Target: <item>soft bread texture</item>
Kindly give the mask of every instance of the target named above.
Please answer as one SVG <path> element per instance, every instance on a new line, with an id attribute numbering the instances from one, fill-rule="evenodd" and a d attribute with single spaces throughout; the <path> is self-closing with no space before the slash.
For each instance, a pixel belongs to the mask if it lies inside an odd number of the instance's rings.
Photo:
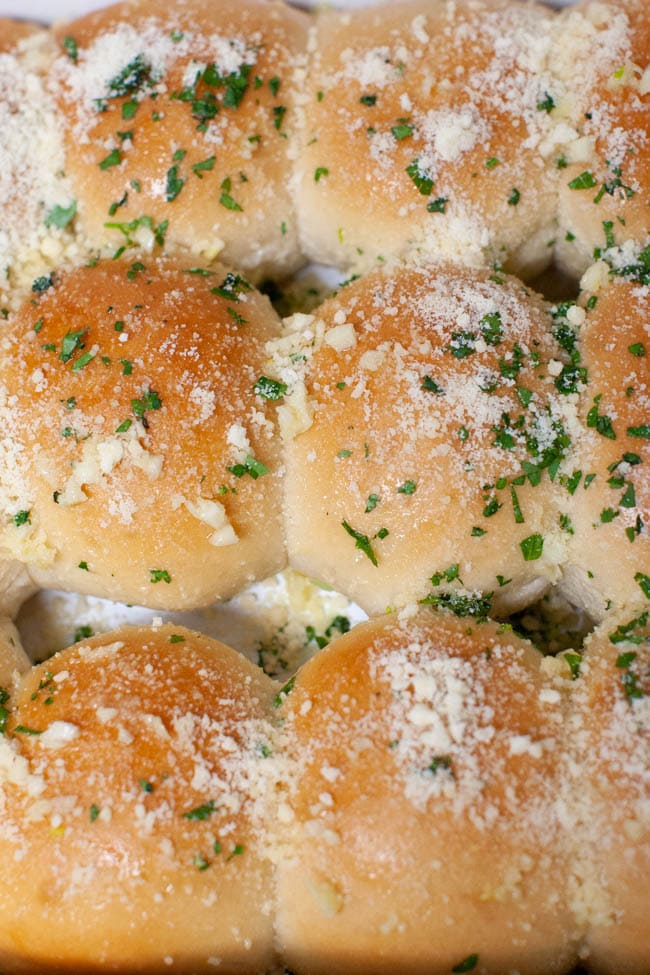
<path id="1" fill-rule="evenodd" d="M 565 156 L 568 164 L 561 172 L 557 255 L 565 268 L 578 275 L 593 261 L 594 248 L 604 248 L 611 237 L 619 244 L 628 239 L 642 240 L 650 230 L 650 160 L 648 154 L 650 99 L 650 9 L 644 0 L 613 0 L 603 3 L 591 0 L 561 14 L 555 55 L 559 75 L 564 77 L 578 138 Z"/>
<path id="2" fill-rule="evenodd" d="M 640 238 L 648 231 L 647 106 L 650 17 L 642 0 L 586 3 L 559 14 L 543 6 L 496 0 L 427 4 L 417 0 L 347 12 L 324 11 L 309 17 L 280 3 L 180 0 L 164 12 L 151 0 L 113 6 L 32 37 L 8 21 L 5 43 L 20 66 L 0 65 L 0 90 L 8 107 L 0 196 L 16 214 L 0 243 L 14 283 L 25 285 L 30 268 L 112 250 L 133 240 L 145 248 L 164 236 L 168 250 L 186 249 L 239 266 L 256 279 L 290 272 L 306 258 L 364 271 L 393 256 L 436 256 L 478 265 L 495 264 L 529 278 L 556 258 L 575 277 L 587 268 L 596 246 Z"/>
<path id="3" fill-rule="evenodd" d="M 133 0 L 47 31 L 0 21 L 0 89 L 0 614 L 11 614 L 36 586 L 58 586 L 172 611 L 224 599 L 285 565 L 285 532 L 291 565 L 358 600 L 370 613 L 401 612 L 363 624 L 319 654 L 282 688 L 230 649 L 176 626 L 124 629 L 73 647 L 31 671 L 13 624 L 0 618 L 0 969 L 8 975 L 89 975 L 98 971 L 260 974 L 289 967 L 297 975 L 434 975 L 446 973 L 561 975 L 579 961 L 600 975 L 648 972 L 650 575 L 649 186 L 650 14 L 642 0 L 589 2 L 562 13 L 505 0 L 407 1 L 350 12 L 301 13 L 276 1 Z M 486 620 L 524 609 L 555 584 L 593 620 L 604 620 L 583 650 L 544 658 L 507 625 Z M 306 258 L 367 274 L 314 311 L 280 322 L 251 282 L 291 272 Z M 554 257 L 583 287 L 579 301 L 550 305 L 504 271 L 533 276 Z"/>
<path id="4" fill-rule="evenodd" d="M 299 262 L 295 213 L 288 187 L 289 135 L 294 123 L 295 74 L 306 44 L 306 16 L 286 5 L 254 1 L 221 0 L 218 6 L 205 0 L 181 0 L 167 8 L 152 0 L 119 4 L 61 26 L 55 34 L 61 45 L 67 37 L 75 40 L 74 58 L 64 49 L 50 71 L 51 87 L 62 114 L 66 152 L 66 167 L 78 201 L 80 226 L 90 246 L 114 249 L 124 241 L 119 228 L 147 217 L 158 227 L 165 224 L 167 248 L 183 247 L 233 264 L 256 275 L 289 273 Z"/>
<path id="5" fill-rule="evenodd" d="M 523 274 L 536 273 L 551 259 L 557 172 L 550 145 L 545 156 L 538 146 L 553 127 L 547 112 L 537 109 L 551 83 L 545 64 L 554 15 L 542 7 L 491 0 L 468 4 L 407 2 L 348 12 L 327 12 L 318 18 L 311 44 L 312 55 L 305 87 L 300 149 L 296 165 L 297 202 L 303 246 L 309 258 L 365 270 L 381 259 L 408 252 L 436 254 L 471 263 L 495 261 Z"/>
<path id="6" fill-rule="evenodd" d="M 260 839 L 266 805 L 265 756 L 269 751 L 272 683 L 260 670 L 223 645 L 175 626 L 156 628 L 127 628 L 65 650 L 28 674 L 11 698 L 6 738 L 0 737 L 0 849 L 2 853 L 0 960 L 3 972 L 89 973 L 98 971 L 203 973 L 218 970 L 230 973 L 266 972 L 273 964 L 272 877 Z"/>
<path id="7" fill-rule="evenodd" d="M 619 610 L 634 605 L 640 597 L 639 583 L 650 570 L 650 475 L 650 288 L 628 279 L 613 277 L 603 263 L 585 278 L 600 277 L 604 285 L 583 297 L 596 299 L 594 307 L 588 310 L 580 330 L 581 367 L 587 371 L 580 407 L 581 433 L 575 439 L 571 462 L 579 477 L 565 503 L 573 525 L 563 586 L 572 599 L 599 620 L 609 608 Z"/>
<path id="8" fill-rule="evenodd" d="M 650 624 L 650 604 L 647 600 L 632 607 L 627 615 L 612 614 L 589 639 L 582 658 L 580 680 L 576 683 L 568 735 L 573 762 L 568 784 L 582 813 L 573 833 L 576 845 L 574 864 L 576 882 L 574 894 L 591 924 L 586 940 L 589 969 L 601 975 L 641 975 L 648 970 L 648 877 L 650 870 Z"/>
<path id="9" fill-rule="evenodd" d="M 548 306 L 514 279 L 456 267 L 427 264 L 371 274 L 349 286 L 318 309 L 306 332 L 315 336 L 307 353 L 307 428 L 286 440 L 285 510 L 289 556 L 292 566 L 347 593 L 372 615 L 428 595 L 434 574 L 441 574 L 434 586 L 455 581 L 468 589 L 495 593 L 495 605 L 508 612 L 532 602 L 557 578 L 564 551 L 556 490 L 546 471 L 553 461 L 559 463 L 568 444 L 563 413 L 568 405 L 554 384 L 563 368 Z"/>
<path id="10" fill-rule="evenodd" d="M 107 261 L 40 281 L 43 290 L 27 301 L 3 336 L 1 374 L 3 428 L 0 479 L 3 516 L 2 547 L 6 556 L 24 563 L 37 585 L 64 588 L 155 607 L 188 608 L 230 596 L 247 584 L 281 569 L 285 560 L 281 523 L 279 440 L 274 427 L 273 404 L 253 390 L 264 369 L 264 343 L 278 333 L 278 320 L 269 303 L 239 276 L 218 265 L 198 273 L 187 273 L 193 268 L 164 258 L 144 262 Z"/>
<path id="11" fill-rule="evenodd" d="M 541 674 L 541 656 L 530 645 L 490 623 L 471 626 L 447 613 L 422 612 L 404 619 L 391 617 L 362 624 L 317 655 L 300 671 L 283 709 L 289 751 L 296 765 L 288 785 L 284 852 L 278 863 L 278 933 L 289 968 L 298 973 L 446 973 L 453 971 L 545 973 L 569 970 L 575 953 L 562 880 L 565 852 L 553 814 L 564 709 L 563 697 Z"/>
<path id="12" fill-rule="evenodd" d="M 70 204 L 71 197 L 66 177 L 62 143 L 52 101 L 46 93 L 45 74 L 51 58 L 52 39 L 49 33 L 34 26 L 0 18 L 0 155 L 0 312 L 5 318 L 8 309 L 16 304 L 15 289 L 30 277 L 35 277 L 41 267 L 67 258 L 74 259 L 78 252 L 66 235 L 51 222 L 53 212 Z"/>

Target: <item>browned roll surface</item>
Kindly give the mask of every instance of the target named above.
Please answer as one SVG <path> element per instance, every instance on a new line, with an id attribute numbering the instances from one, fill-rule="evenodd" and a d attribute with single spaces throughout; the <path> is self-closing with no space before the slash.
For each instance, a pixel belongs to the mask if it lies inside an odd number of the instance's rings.
<path id="1" fill-rule="evenodd" d="M 293 126 L 295 78 L 305 43 L 305 16 L 281 3 L 181 0 L 164 7 L 152 0 L 117 4 L 57 28 L 62 51 L 52 70 L 52 87 L 63 117 L 67 169 L 77 197 L 80 226 L 90 246 L 115 249 L 130 232 L 147 236 L 146 217 L 165 236 L 167 248 L 181 246 L 212 258 L 217 256 L 254 274 L 287 273 L 298 263 L 295 213 L 288 189 L 288 135 Z"/>
<path id="2" fill-rule="evenodd" d="M 278 860 L 278 935 L 288 966 L 297 973 L 446 973 L 452 971 L 545 973 L 569 970 L 574 956 L 571 919 L 566 906 L 564 845 L 553 813 L 564 708 L 562 696 L 540 673 L 541 655 L 528 644 L 491 622 L 472 626 L 448 614 L 423 611 L 413 618 L 389 617 L 358 626 L 312 659 L 299 673 L 283 707 L 288 752 L 292 755 L 284 815 L 285 845 Z"/>
<path id="3" fill-rule="evenodd" d="M 0 875 L 0 961 L 3 972 L 196 972 L 263 973 L 271 967 L 273 954 L 271 874 L 263 840 L 266 804 L 265 755 L 270 754 L 270 704 L 274 683 L 228 647 L 172 625 L 156 628 L 125 628 L 68 649 L 29 673 L 6 705 L 10 710 L 0 742 Z"/>
<path id="4" fill-rule="evenodd" d="M 464 586 L 466 590 L 494 593 L 494 606 L 506 613 L 533 601 L 558 577 L 567 537 L 563 529 L 554 477 L 570 442 L 566 396 L 558 390 L 566 378 L 548 307 L 516 280 L 447 265 L 421 265 L 372 274 L 345 288 L 303 322 L 303 329 L 282 339 L 276 368 L 282 376 L 282 362 L 306 355 L 306 392 L 297 384 L 283 409 L 296 400 L 295 415 L 284 426 L 286 445 L 285 507 L 289 556 L 292 566 L 343 591 L 372 614 L 427 596 L 432 587 Z"/>
<path id="5" fill-rule="evenodd" d="M 0 20 L 0 54 L 14 53 L 20 41 L 37 33 L 39 29 L 37 25 L 26 21 L 22 21 L 2 17 Z"/>
<path id="6" fill-rule="evenodd" d="M 137 261 L 110 261 L 39 279 L 32 299 L 26 302 L 3 336 L 1 373 L 3 436 L 1 474 L 3 517 L 2 544 L 5 554 L 25 563 L 36 583 L 158 607 L 187 608 L 230 596 L 255 579 L 265 577 L 284 566 L 284 549 L 280 519 L 279 449 L 271 401 L 255 390 L 265 362 L 264 342 L 277 334 L 277 319 L 268 302 L 241 277 L 217 265 L 208 271 L 165 259 Z"/>

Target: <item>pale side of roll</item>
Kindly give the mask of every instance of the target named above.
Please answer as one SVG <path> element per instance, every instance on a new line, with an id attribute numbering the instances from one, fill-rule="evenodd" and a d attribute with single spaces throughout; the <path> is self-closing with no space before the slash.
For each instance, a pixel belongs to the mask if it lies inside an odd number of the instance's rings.
<path id="1" fill-rule="evenodd" d="M 572 774 L 567 775 L 567 786 L 579 815 L 570 828 L 574 844 L 571 898 L 588 929 L 583 955 L 590 970 L 599 975 L 641 975 L 648 970 L 648 917 L 650 913 L 650 728 L 650 601 L 642 598 L 624 614 L 611 614 L 588 641 L 579 664 L 567 737 Z"/>
<path id="2" fill-rule="evenodd" d="M 608 609 L 620 610 L 635 604 L 645 588 L 650 590 L 650 416 L 650 288 L 633 279 L 643 272 L 643 264 L 629 265 L 630 275 L 617 278 L 603 261 L 585 274 L 583 299 L 588 306 L 580 332 L 579 346 L 585 381 L 580 404 L 581 431 L 575 436 L 569 476 L 564 482 L 572 532 L 562 586 L 572 600 L 585 608 L 596 619 L 601 619 Z"/>
<path id="3" fill-rule="evenodd" d="M 553 49 L 554 71 L 564 82 L 568 119 L 574 130 L 574 139 L 566 147 L 560 172 L 559 219 L 556 254 L 560 264 L 574 275 L 580 275 L 592 262 L 595 249 L 607 247 L 610 240 L 620 244 L 629 239 L 641 240 L 649 231 L 648 208 L 650 201 L 650 165 L 648 154 L 650 95 L 650 11 L 645 0 L 588 0 L 561 13 L 556 44 Z"/>

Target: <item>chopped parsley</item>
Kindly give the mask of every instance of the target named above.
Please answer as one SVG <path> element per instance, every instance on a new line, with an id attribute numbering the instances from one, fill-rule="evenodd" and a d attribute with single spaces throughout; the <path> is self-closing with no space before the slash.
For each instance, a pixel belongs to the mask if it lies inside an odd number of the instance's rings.
<path id="1" fill-rule="evenodd" d="M 155 584 L 160 582 L 164 582 L 168 584 L 171 583 L 171 576 L 167 569 L 150 569 L 150 583 Z"/>
<path id="2" fill-rule="evenodd" d="M 533 561 L 537 560 L 541 557 L 543 550 L 544 540 L 541 534 L 535 533 L 520 542 L 520 547 L 525 561 Z"/>
<path id="3" fill-rule="evenodd" d="M 213 170 L 216 159 L 214 155 L 192 165 L 193 172 L 201 179 L 203 178 L 201 174 Z"/>
<path id="4" fill-rule="evenodd" d="M 587 427 L 596 429 L 599 434 L 609 439 L 616 439 L 616 434 L 610 417 L 599 413 L 599 405 L 602 398 L 602 394 L 598 394 L 593 401 L 593 405 L 589 410 L 587 416 Z"/>
<path id="5" fill-rule="evenodd" d="M 211 293 L 231 301 L 236 302 L 240 301 L 240 296 L 243 292 L 251 290 L 251 285 L 241 276 L 232 272 L 228 272 L 219 286 L 210 289 Z M 197 269 L 187 273 L 201 273 L 201 269 Z"/>
<path id="6" fill-rule="evenodd" d="M 451 968 L 452 973 L 464 973 L 472 971 L 475 969 L 478 963 L 479 955 L 474 953 L 470 955 Z"/>
<path id="7" fill-rule="evenodd" d="M 283 397 L 287 391 L 287 385 L 281 382 L 265 376 L 260 376 L 253 387 L 253 391 L 258 395 L 268 400 L 275 401 Z"/>
<path id="8" fill-rule="evenodd" d="M 44 222 L 46 227 L 55 227 L 59 229 L 65 229 L 74 217 L 77 211 L 77 202 L 73 200 L 67 207 L 56 205 L 50 210 L 46 217 Z"/>
<path id="9" fill-rule="evenodd" d="M 221 184 L 221 193 L 219 201 L 221 205 L 230 210 L 242 212 L 244 208 L 231 196 L 232 182 L 230 177 L 226 177 Z"/>
<path id="10" fill-rule="evenodd" d="M 491 610 L 493 593 L 488 593 L 482 596 L 478 593 L 466 595 L 452 590 L 448 592 L 433 593 L 423 599 L 421 604 L 447 608 L 457 616 L 462 618 L 469 617 L 481 622 L 487 619 Z"/>
<path id="11" fill-rule="evenodd" d="M 21 510 L 16 513 L 12 519 L 13 523 L 17 528 L 26 524 L 31 524 L 31 520 L 30 516 L 31 512 L 28 510 Z"/>
<path id="12" fill-rule="evenodd" d="M 405 495 L 414 495 L 417 486 L 415 481 L 409 479 L 407 480 L 397 488 L 397 493 Z"/>
<path id="13" fill-rule="evenodd" d="M 425 375 L 422 379 L 421 388 L 423 391 L 432 392 L 438 395 L 444 395 L 444 391 L 440 385 L 431 377 L 429 375 Z"/>
<path id="14" fill-rule="evenodd" d="M 70 35 L 65 35 L 62 42 L 62 45 L 68 56 L 73 62 L 76 62 L 78 58 L 78 45 L 76 40 Z"/>
<path id="15" fill-rule="evenodd" d="M 296 679 L 295 675 L 286 682 L 275 696 L 273 702 L 273 707 L 278 708 L 283 704 L 286 697 L 293 691 Z"/>
<path id="16" fill-rule="evenodd" d="M 121 163 L 122 159 L 120 152 L 117 148 L 113 148 L 98 164 L 100 170 L 104 171 Z"/>
<path id="17" fill-rule="evenodd" d="M 439 197 L 432 201 L 427 204 L 427 212 L 445 213 L 448 200 L 446 197 Z"/>
<path id="18" fill-rule="evenodd" d="M 641 572 L 637 572 L 634 577 L 635 581 L 637 582 L 646 598 L 650 600 L 650 576 L 647 575 Z"/>
<path id="19" fill-rule="evenodd" d="M 412 125 L 404 122 L 397 122 L 399 123 L 391 127 L 391 132 L 393 136 L 397 141 L 401 141 L 411 136 L 412 136 L 414 130 Z"/>
<path id="20" fill-rule="evenodd" d="M 420 193 L 426 196 L 430 196 L 434 185 L 434 180 L 421 166 L 418 158 L 415 158 L 406 168 L 406 172 Z"/>
<path id="21" fill-rule="evenodd" d="M 582 661 L 582 654 L 575 652 L 567 652 L 564 654 L 564 658 L 570 669 L 571 675 L 571 679 L 574 680 L 578 679 L 580 675 L 580 669 Z"/>
<path id="22" fill-rule="evenodd" d="M 191 821 L 206 821 L 217 809 L 217 805 L 214 800 L 210 800 L 184 813 L 183 812 L 183 818 Z"/>
<path id="23" fill-rule="evenodd" d="M 32 293 L 41 294 L 54 285 L 53 272 L 48 275 L 40 276 L 33 281 L 31 287 Z"/>
<path id="24" fill-rule="evenodd" d="M 580 175 L 569 181 L 568 185 L 571 190 L 580 190 L 593 188 L 598 184 L 593 174 L 589 171 L 583 171 Z"/>
<path id="25" fill-rule="evenodd" d="M 247 455 L 243 463 L 237 463 L 231 466 L 227 466 L 227 470 L 237 478 L 241 478 L 248 474 L 254 480 L 269 473 L 268 468 L 260 461 L 255 458 L 251 455 Z"/>
<path id="26" fill-rule="evenodd" d="M 174 165 L 167 171 L 166 184 L 166 202 L 172 202 L 177 198 L 185 184 L 186 180 L 179 177 L 178 173 L 179 169 L 178 165 Z"/>
<path id="27" fill-rule="evenodd" d="M 371 539 L 367 535 L 360 532 L 351 527 L 347 521 L 343 520 L 341 523 L 343 528 L 351 537 L 355 539 L 355 547 L 364 553 L 374 566 L 378 566 L 378 560 L 371 543 Z"/>
<path id="28" fill-rule="evenodd" d="M 549 92 L 545 92 L 545 97 L 537 103 L 537 109 L 544 112 L 549 113 L 557 106 L 553 98 Z"/>
<path id="29" fill-rule="evenodd" d="M 141 399 L 131 399 L 131 406 L 134 414 L 140 421 L 145 429 L 148 429 L 149 425 L 147 418 L 145 414 L 149 411 L 157 411 L 161 409 L 162 405 L 162 401 L 158 393 L 154 390 L 144 390 Z"/>
<path id="30" fill-rule="evenodd" d="M 646 439 L 650 440 L 650 424 L 639 425 L 641 426 L 627 427 L 627 433 L 629 436 L 641 439 Z"/>

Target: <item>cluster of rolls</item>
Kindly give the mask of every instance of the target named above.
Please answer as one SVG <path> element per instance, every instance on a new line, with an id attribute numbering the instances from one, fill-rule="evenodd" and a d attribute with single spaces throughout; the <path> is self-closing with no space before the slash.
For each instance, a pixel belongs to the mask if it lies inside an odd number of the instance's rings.
<path id="1" fill-rule="evenodd" d="M 279 3 L 179 0 L 163 9 L 152 0 L 118 4 L 47 32 L 3 22 L 0 72 L 3 136 L 1 251 L 10 283 L 38 259 L 60 260 L 139 246 L 181 248 L 219 258 L 255 276 L 287 274 L 306 258 L 362 271 L 395 256 L 442 255 L 464 263 L 495 263 L 526 278 L 548 265 L 554 256 L 573 274 L 582 273 L 605 243 L 646 238 L 649 174 L 647 167 L 650 23 L 644 0 L 589 1 L 559 13 L 542 6 L 500 0 L 454 3 L 417 0 L 347 12 L 327 11 L 313 18 Z"/>
<path id="2" fill-rule="evenodd" d="M 560 973 L 585 959 L 596 973 L 641 973 L 648 970 L 650 579 L 650 174 L 647 170 L 650 16 L 642 0 L 584 4 L 561 13 L 503 0 L 404 3 L 312 17 L 277 3 L 134 0 L 45 31 L 4 21 L 0 52 L 0 251 L 5 272 L 0 340 L 0 610 L 10 616 L 37 587 L 60 588 L 171 611 L 205 606 L 289 565 L 355 599 L 373 619 L 323 650 L 283 689 L 229 648 L 175 626 L 122 630 L 66 650 L 31 669 L 7 623 L 0 650 L 0 967 L 6 972 L 93 971 L 266 972 L 283 963 L 300 972 Z M 531 605 L 555 585 L 599 625 L 582 651 L 546 659 L 499 620 Z M 335 265 L 352 276 L 324 305 L 281 320 L 257 285 L 293 272 L 307 259 Z M 577 300 L 552 302 L 522 283 L 554 261 L 581 283 Z"/>
<path id="3" fill-rule="evenodd" d="M 650 291 L 640 264 L 598 282 L 577 301 L 551 305 L 502 272 L 420 263 L 375 271 L 348 285 L 309 315 L 298 313 L 281 323 L 267 299 L 240 274 L 215 263 L 200 268 L 178 258 L 143 256 L 53 272 L 8 320 L 0 337 L 0 504 L 6 613 L 35 587 L 63 588 L 156 608 L 189 610 L 229 596 L 289 565 L 353 598 L 371 615 L 427 598 L 448 604 L 468 592 L 481 595 L 499 617 L 524 609 L 556 583 L 597 621 L 610 609 L 628 609 L 650 585 L 650 426 L 649 345 Z"/>
<path id="4" fill-rule="evenodd" d="M 176 971 L 265 973 L 284 963 L 295 973 L 532 973 L 567 972 L 585 957 L 595 973 L 647 972 L 647 879 L 650 838 L 647 806 L 650 648 L 649 610 L 599 628 L 583 652 L 547 659 L 508 628 L 484 619 L 461 620 L 447 610 L 422 609 L 365 622 L 321 651 L 284 688 L 223 644 L 172 625 L 124 629 L 73 646 L 36 668 L 28 668 L 4 632 L 0 756 L 0 963 L 4 972 Z"/>

